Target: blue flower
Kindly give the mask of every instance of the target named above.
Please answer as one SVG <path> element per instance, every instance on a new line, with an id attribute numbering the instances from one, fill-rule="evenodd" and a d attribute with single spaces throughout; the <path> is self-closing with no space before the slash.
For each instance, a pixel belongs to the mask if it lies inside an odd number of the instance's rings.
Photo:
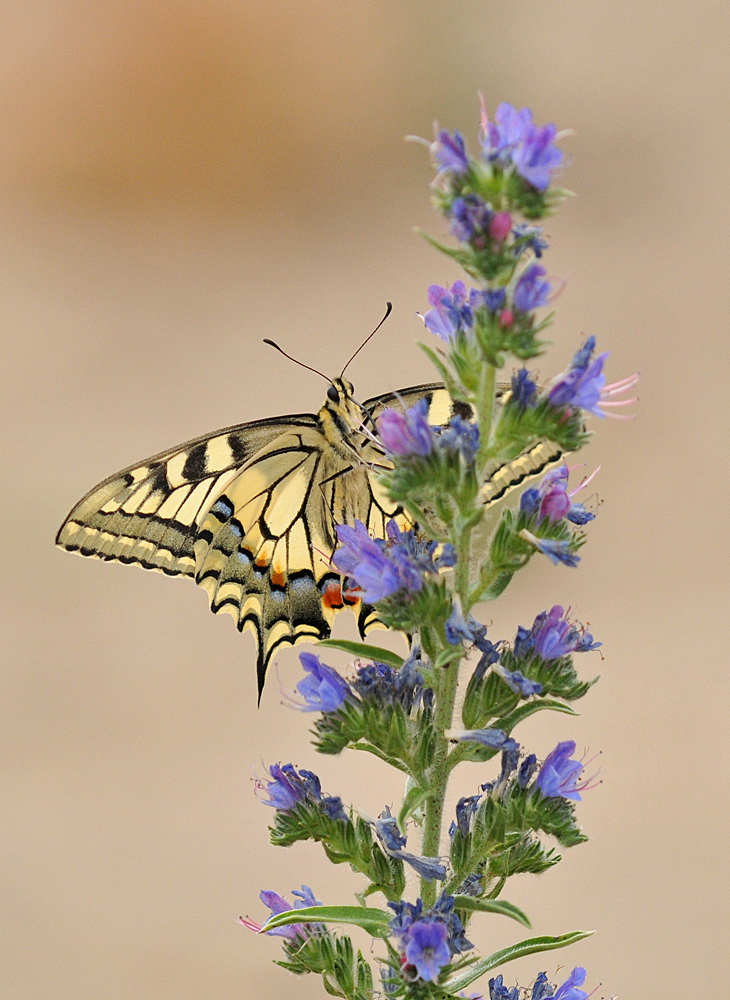
<path id="1" fill-rule="evenodd" d="M 409 656 L 400 668 L 396 670 L 388 665 L 380 663 L 365 664 L 359 667 L 356 678 L 351 685 L 363 699 L 378 702 L 382 707 L 399 703 L 407 713 L 420 704 L 425 699 L 424 682 L 420 669 L 423 665 L 420 656 L 420 648 L 415 644 Z"/>
<path id="2" fill-rule="evenodd" d="M 503 977 L 501 974 L 495 978 L 489 980 L 489 996 L 490 1000 L 519 1000 L 519 991 L 517 987 L 508 988 L 503 985 Z"/>
<path id="3" fill-rule="evenodd" d="M 299 654 L 300 662 L 305 671 L 309 675 L 297 684 L 297 690 L 304 700 L 304 704 L 296 705 L 301 711 L 310 712 L 316 711 L 323 712 L 332 712 L 340 708 L 350 693 L 350 687 L 336 670 L 320 662 L 319 657 L 311 653 L 304 652 Z"/>
<path id="4" fill-rule="evenodd" d="M 466 173 L 470 167 L 464 140 L 459 132 L 455 130 L 453 137 L 446 129 L 440 129 L 431 147 L 431 151 L 440 172 L 452 173 L 456 175 Z"/>
<path id="5" fill-rule="evenodd" d="M 471 821 L 477 810 L 481 797 L 479 794 L 460 798 L 456 806 L 456 820 L 455 829 L 458 829 L 462 836 L 466 837 L 470 831 Z"/>
<path id="6" fill-rule="evenodd" d="M 581 967 L 575 967 L 568 978 L 558 989 L 554 996 L 554 1000 L 586 1000 L 588 994 L 583 990 L 578 988 L 585 982 L 586 974 L 586 970 Z"/>
<path id="7" fill-rule="evenodd" d="M 376 831 L 387 853 L 392 856 L 399 859 L 413 867 L 419 876 L 427 881 L 444 880 L 446 876 L 446 868 L 439 858 L 433 858 L 415 855 L 404 851 L 408 839 L 401 832 L 395 818 L 391 816 L 390 810 L 387 806 L 375 822 Z"/>
<path id="8" fill-rule="evenodd" d="M 595 348 L 595 339 L 591 335 L 575 354 L 568 370 L 555 379 L 549 391 L 548 398 L 555 407 L 566 406 L 584 410 L 600 417 L 611 416 L 618 419 L 631 419 L 631 416 L 615 414 L 613 408 L 620 408 L 636 402 L 636 397 L 620 400 L 612 398 L 621 395 L 632 388 L 640 381 L 637 373 L 606 386 L 603 370 L 608 351 L 592 359 Z"/>
<path id="9" fill-rule="evenodd" d="M 345 812 L 341 798 L 338 796 L 327 796 L 322 798 L 321 803 L 321 810 L 330 820 L 339 820 L 347 822 L 348 818 Z"/>
<path id="10" fill-rule="evenodd" d="M 302 885 L 301 891 L 294 891 L 293 895 L 300 898 L 292 905 L 281 895 L 271 890 L 263 890 L 260 894 L 260 899 L 271 911 L 271 916 L 301 908 L 322 905 L 315 897 L 310 887 Z M 267 935 L 284 937 L 293 941 L 297 939 L 307 940 L 313 931 L 319 930 L 321 924 L 291 924 L 267 931 Z M 240 922 L 249 929 L 259 933 L 262 929 L 262 924 L 240 917 Z"/>
<path id="11" fill-rule="evenodd" d="M 532 226 L 526 223 L 522 223 L 513 227 L 514 246 L 513 250 L 515 257 L 519 256 L 526 250 L 531 250 L 538 259 L 542 257 L 543 252 L 549 247 L 547 241 L 542 238 L 543 228 L 540 226 Z"/>
<path id="12" fill-rule="evenodd" d="M 536 383 L 530 377 L 528 370 L 523 367 L 513 374 L 511 380 L 511 393 L 510 402 L 518 406 L 523 410 L 534 405 L 537 389 Z"/>
<path id="13" fill-rule="evenodd" d="M 564 464 L 546 473 L 538 487 L 529 489 L 523 493 L 520 503 L 520 511 L 529 516 L 538 515 L 538 523 L 546 519 L 551 523 L 556 523 L 564 518 L 576 524 L 583 525 L 594 519 L 596 515 L 586 509 L 584 505 L 572 502 L 573 496 L 587 486 L 592 480 L 598 470 L 597 468 L 591 476 L 585 477 L 574 490 L 568 491 L 568 480 L 571 469 Z"/>
<path id="14" fill-rule="evenodd" d="M 420 978 L 426 981 L 434 981 L 438 976 L 442 968 L 450 963 L 451 955 L 447 942 L 448 932 L 447 926 L 441 923 L 418 921 L 409 928 L 405 953 L 408 964 L 415 967 Z"/>
<path id="15" fill-rule="evenodd" d="M 545 268 L 537 264 L 530 264 L 522 273 L 516 284 L 513 297 L 515 307 L 524 312 L 532 311 L 547 304 L 551 290 L 550 280 L 543 280 L 546 273 Z"/>
<path id="16" fill-rule="evenodd" d="M 350 593 L 354 593 L 364 601 L 375 602 L 398 592 L 415 593 L 421 589 L 424 575 L 436 575 L 440 566 L 453 565 L 452 547 L 443 546 L 442 554 L 434 558 L 438 545 L 420 541 L 413 530 L 402 532 L 395 521 L 391 520 L 386 527 L 387 539 L 372 539 L 363 523 L 357 519 L 354 526 L 337 525 L 337 533 L 340 546 L 333 555 L 334 565 L 355 584 L 356 590 L 350 589 Z"/>
<path id="17" fill-rule="evenodd" d="M 265 791 L 269 798 L 262 799 L 262 803 L 284 812 L 289 811 L 295 807 L 298 803 L 303 802 L 308 798 L 307 786 L 305 781 L 291 764 L 282 765 L 274 764 L 268 769 L 272 780 L 265 783 Z M 258 788 L 264 787 L 259 783 Z"/>
<path id="18" fill-rule="evenodd" d="M 519 787 L 524 789 L 529 783 L 537 767 L 537 759 L 535 754 L 529 754 L 523 761 L 519 768 L 518 773 L 517 780 Z"/>
<path id="19" fill-rule="evenodd" d="M 543 687 L 541 683 L 528 679 L 519 671 L 510 671 L 501 665 L 495 669 L 499 675 L 507 684 L 513 692 L 518 694 L 523 698 L 528 698 L 534 695 L 541 695 Z"/>
<path id="20" fill-rule="evenodd" d="M 451 645 L 455 645 L 463 640 L 474 642 L 474 633 L 471 622 L 474 620 L 470 617 L 470 622 L 465 621 L 461 609 L 458 598 L 453 604 L 451 613 L 445 624 L 445 635 L 447 642 Z"/>
<path id="21" fill-rule="evenodd" d="M 573 550 L 571 541 L 565 540 L 539 539 L 525 528 L 520 532 L 520 536 L 533 545 L 550 559 L 556 565 L 560 563 L 575 568 L 580 560 Z"/>
<path id="22" fill-rule="evenodd" d="M 488 121 L 482 137 L 483 154 L 489 161 L 497 161 L 505 168 L 512 162 L 520 176 L 539 190 L 544 191 L 549 185 L 552 173 L 562 164 L 563 152 L 553 144 L 556 134 L 555 126 L 550 124 L 539 127 L 534 125 L 532 113 L 527 107 L 517 111 L 511 104 L 503 103 L 497 109 L 494 123 Z"/>
<path id="23" fill-rule="evenodd" d="M 337 569 L 353 581 L 359 590 L 362 600 L 369 602 L 380 600 L 396 592 L 403 585 L 396 565 L 389 559 L 381 540 L 372 539 L 363 523 L 357 519 L 353 528 L 347 525 L 338 525 L 336 530 L 340 546 L 335 552 L 332 560 Z M 415 588 L 420 589 L 420 575 Z"/>
<path id="24" fill-rule="evenodd" d="M 536 786 L 545 797 L 559 797 L 576 801 L 581 801 L 580 789 L 578 783 L 583 771 L 583 765 L 580 761 L 571 759 L 571 754 L 575 752 L 576 746 L 575 741 L 565 741 L 558 744 L 552 752 L 547 756 L 540 769 L 536 782 Z"/>
<path id="25" fill-rule="evenodd" d="M 403 900 L 386 904 L 396 913 L 389 925 L 390 932 L 398 939 L 401 949 L 405 949 L 413 927 L 420 923 L 427 924 L 439 924 L 445 926 L 447 933 L 446 939 L 450 955 L 454 956 L 474 946 L 466 939 L 464 926 L 454 911 L 454 897 L 442 893 L 432 908 L 424 912 L 422 899 L 418 899 L 414 905 Z"/>
<path id="26" fill-rule="evenodd" d="M 512 152 L 524 139 L 529 129 L 532 125 L 532 113 L 527 107 L 518 111 L 510 104 L 505 102 L 499 105 L 495 113 L 495 122 L 487 122 L 482 139 L 483 151 L 487 159 L 493 160 L 498 158 L 505 163 L 509 162 Z"/>
<path id="27" fill-rule="evenodd" d="M 545 971 L 538 974 L 533 986 L 530 1000 L 548 1000 L 553 990 L 552 986 L 549 982 Z"/>
<path id="28" fill-rule="evenodd" d="M 460 331 L 470 330 L 474 322 L 474 311 L 483 301 L 483 295 L 475 289 L 471 289 L 467 297 L 466 285 L 461 281 L 456 281 L 449 289 L 436 285 L 429 286 L 428 298 L 433 308 L 427 311 L 422 318 L 427 328 L 441 339 L 447 342 L 453 340 Z"/>
<path id="29" fill-rule="evenodd" d="M 464 242 L 468 242 L 476 236 L 483 236 L 488 230 L 494 214 L 490 205 L 477 195 L 469 194 L 463 197 L 458 197 L 452 202 L 450 211 L 451 219 L 451 232 L 458 239 Z"/>
<path id="30" fill-rule="evenodd" d="M 519 744 L 513 739 L 507 736 L 503 730 L 495 728 L 484 728 L 479 730 L 453 731 L 447 734 L 449 738 L 458 742 L 475 742 L 490 749 L 499 750 L 515 750 L 519 748 Z"/>
<path id="31" fill-rule="evenodd" d="M 520 625 L 513 649 L 516 658 L 527 658 L 534 652 L 546 661 L 555 660 L 575 652 L 589 651 L 600 647 L 602 643 L 595 643 L 592 635 L 579 628 L 569 620 L 562 606 L 556 605 L 548 611 L 544 611 L 537 615 L 529 632 Z"/>
<path id="32" fill-rule="evenodd" d="M 495 313 L 499 311 L 504 307 L 506 299 L 506 292 L 504 287 L 500 287 L 495 289 L 487 289 L 483 294 L 484 301 L 487 308 L 490 313 Z"/>
<path id="33" fill-rule="evenodd" d="M 433 444 L 433 431 L 427 419 L 428 409 L 428 400 L 424 397 L 405 413 L 391 408 L 386 409 L 378 419 L 377 424 L 380 437 L 387 451 L 392 455 L 403 456 L 414 454 L 424 456 L 430 454 Z"/>
<path id="34" fill-rule="evenodd" d="M 454 453 L 460 454 L 467 466 L 472 463 L 479 449 L 480 437 L 479 428 L 477 424 L 463 418 L 456 413 L 451 419 L 448 425 L 439 432 L 436 438 L 436 443 L 439 448 Z"/>
<path id="35" fill-rule="evenodd" d="M 526 132 L 523 140 L 512 153 L 512 159 L 518 174 L 540 191 L 545 191 L 550 183 L 552 174 L 563 162 L 563 153 L 553 142 L 557 131 L 554 125 L 548 124 L 538 128 L 531 125 Z"/>

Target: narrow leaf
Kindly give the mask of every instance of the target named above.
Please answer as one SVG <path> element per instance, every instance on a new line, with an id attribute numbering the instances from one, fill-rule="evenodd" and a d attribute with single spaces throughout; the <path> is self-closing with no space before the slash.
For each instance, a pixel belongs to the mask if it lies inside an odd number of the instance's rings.
<path id="1" fill-rule="evenodd" d="M 382 937 L 391 918 L 387 912 L 373 907 L 347 906 L 314 906 L 289 910 L 271 917 L 264 925 L 260 933 L 264 933 L 277 928 L 291 924 L 320 922 L 325 923 L 342 923 L 358 925 L 373 936 Z"/>
<path id="2" fill-rule="evenodd" d="M 318 645 L 342 650 L 352 655 L 381 662 L 397 669 L 401 667 L 404 661 L 402 657 L 392 651 L 376 646 L 353 641 L 334 639 L 325 639 L 319 641 Z"/>
<path id="3" fill-rule="evenodd" d="M 408 790 L 398 814 L 398 824 L 401 830 L 405 832 L 405 827 L 409 818 L 428 797 L 432 790 L 416 785 Z"/>
<path id="4" fill-rule="evenodd" d="M 444 984 L 450 992 L 455 992 L 466 987 L 487 972 L 510 961 L 530 954 L 548 951 L 571 945 L 592 935 L 594 931 L 574 931 L 556 937 L 544 936 L 527 939 L 519 943 L 501 950 L 479 961 L 466 972 Z"/>
<path id="5" fill-rule="evenodd" d="M 456 895 L 454 904 L 456 908 L 473 911 L 491 912 L 511 917 L 521 923 L 528 928 L 531 928 L 531 924 L 526 914 L 516 906 L 506 901 L 495 899 L 478 899 L 470 896 Z"/>
<path id="6" fill-rule="evenodd" d="M 551 710 L 575 716 L 580 714 L 564 703 L 547 699 L 543 699 L 526 703 L 512 713 L 497 720 L 493 725 L 498 728 L 502 729 L 509 733 L 516 725 L 537 712 L 544 710 Z"/>

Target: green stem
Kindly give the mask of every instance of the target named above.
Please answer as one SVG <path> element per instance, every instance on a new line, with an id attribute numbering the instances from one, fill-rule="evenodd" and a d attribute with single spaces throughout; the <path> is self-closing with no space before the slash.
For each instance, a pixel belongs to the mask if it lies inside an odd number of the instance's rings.
<path id="1" fill-rule="evenodd" d="M 434 753 L 434 762 L 430 776 L 431 794 L 427 800 L 422 843 L 422 855 L 429 857 L 438 856 L 439 852 L 444 805 L 449 774 L 447 765 L 449 743 L 443 732 L 451 727 L 454 704 L 458 681 L 459 663 L 454 662 L 441 672 L 434 723 L 437 731 Z M 436 883 L 421 880 L 421 897 L 426 907 L 433 905 L 436 898 Z"/>
<path id="2" fill-rule="evenodd" d="M 480 447 L 476 462 L 477 472 L 481 476 L 487 464 L 491 442 L 492 423 L 494 412 L 494 403 L 496 383 L 496 366 L 485 362 L 483 368 L 477 406 L 480 437 Z"/>

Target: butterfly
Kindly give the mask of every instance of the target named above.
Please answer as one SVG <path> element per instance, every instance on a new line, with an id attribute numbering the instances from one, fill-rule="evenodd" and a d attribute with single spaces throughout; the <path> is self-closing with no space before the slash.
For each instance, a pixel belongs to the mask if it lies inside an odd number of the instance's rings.
<path id="1" fill-rule="evenodd" d="M 358 403 L 344 375 L 332 379 L 318 414 L 297 414 L 238 424 L 194 439 L 127 468 L 98 484 L 75 505 L 58 532 L 56 543 L 65 550 L 192 579 L 208 593 L 212 612 L 232 614 L 240 631 L 252 631 L 256 644 L 259 700 L 272 656 L 281 645 L 329 637 L 335 613 L 348 607 L 356 614 L 360 635 L 379 625 L 375 608 L 346 593 L 330 560 L 337 544 L 335 525 L 362 521 L 374 537 L 385 537 L 385 526 L 392 517 L 403 527 L 411 525 L 401 508 L 392 502 L 376 476 L 388 459 L 372 431 L 378 416 L 387 407 L 407 408 L 426 397 L 430 424 L 445 425 L 456 412 L 469 417 L 470 407 L 453 402 L 441 383 L 428 383 L 390 392 Z M 563 453 L 553 442 L 541 441 L 511 462 L 495 466 L 481 494 L 484 504 L 494 503 L 510 489 L 558 461 Z M 503 402 L 510 386 L 501 384 L 496 397 Z"/>

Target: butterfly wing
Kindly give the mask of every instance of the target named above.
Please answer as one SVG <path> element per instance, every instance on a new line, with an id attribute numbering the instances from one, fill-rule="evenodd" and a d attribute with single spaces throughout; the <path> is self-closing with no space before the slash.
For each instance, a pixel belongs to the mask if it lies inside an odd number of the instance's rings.
<path id="1" fill-rule="evenodd" d="M 194 541 L 201 515 L 247 459 L 290 426 L 312 427 L 317 422 L 313 415 L 304 414 L 237 425 L 197 438 L 123 470 L 94 487 L 72 510 L 58 532 L 56 543 L 64 549 L 87 556 L 133 564 L 170 575 L 193 576 L 195 571 Z"/>
<path id="2" fill-rule="evenodd" d="M 342 596 L 339 575 L 330 564 L 336 543 L 335 523 L 352 523 L 356 517 L 369 522 L 371 502 L 367 470 L 332 447 L 319 427 L 301 427 L 289 429 L 254 455 L 229 482 L 203 518 L 195 540 L 196 580 L 209 594 L 212 611 L 231 613 L 241 631 L 252 631 L 257 645 L 257 672 L 260 695 L 270 659 L 279 646 L 327 637 L 336 611 L 360 603 Z"/>

